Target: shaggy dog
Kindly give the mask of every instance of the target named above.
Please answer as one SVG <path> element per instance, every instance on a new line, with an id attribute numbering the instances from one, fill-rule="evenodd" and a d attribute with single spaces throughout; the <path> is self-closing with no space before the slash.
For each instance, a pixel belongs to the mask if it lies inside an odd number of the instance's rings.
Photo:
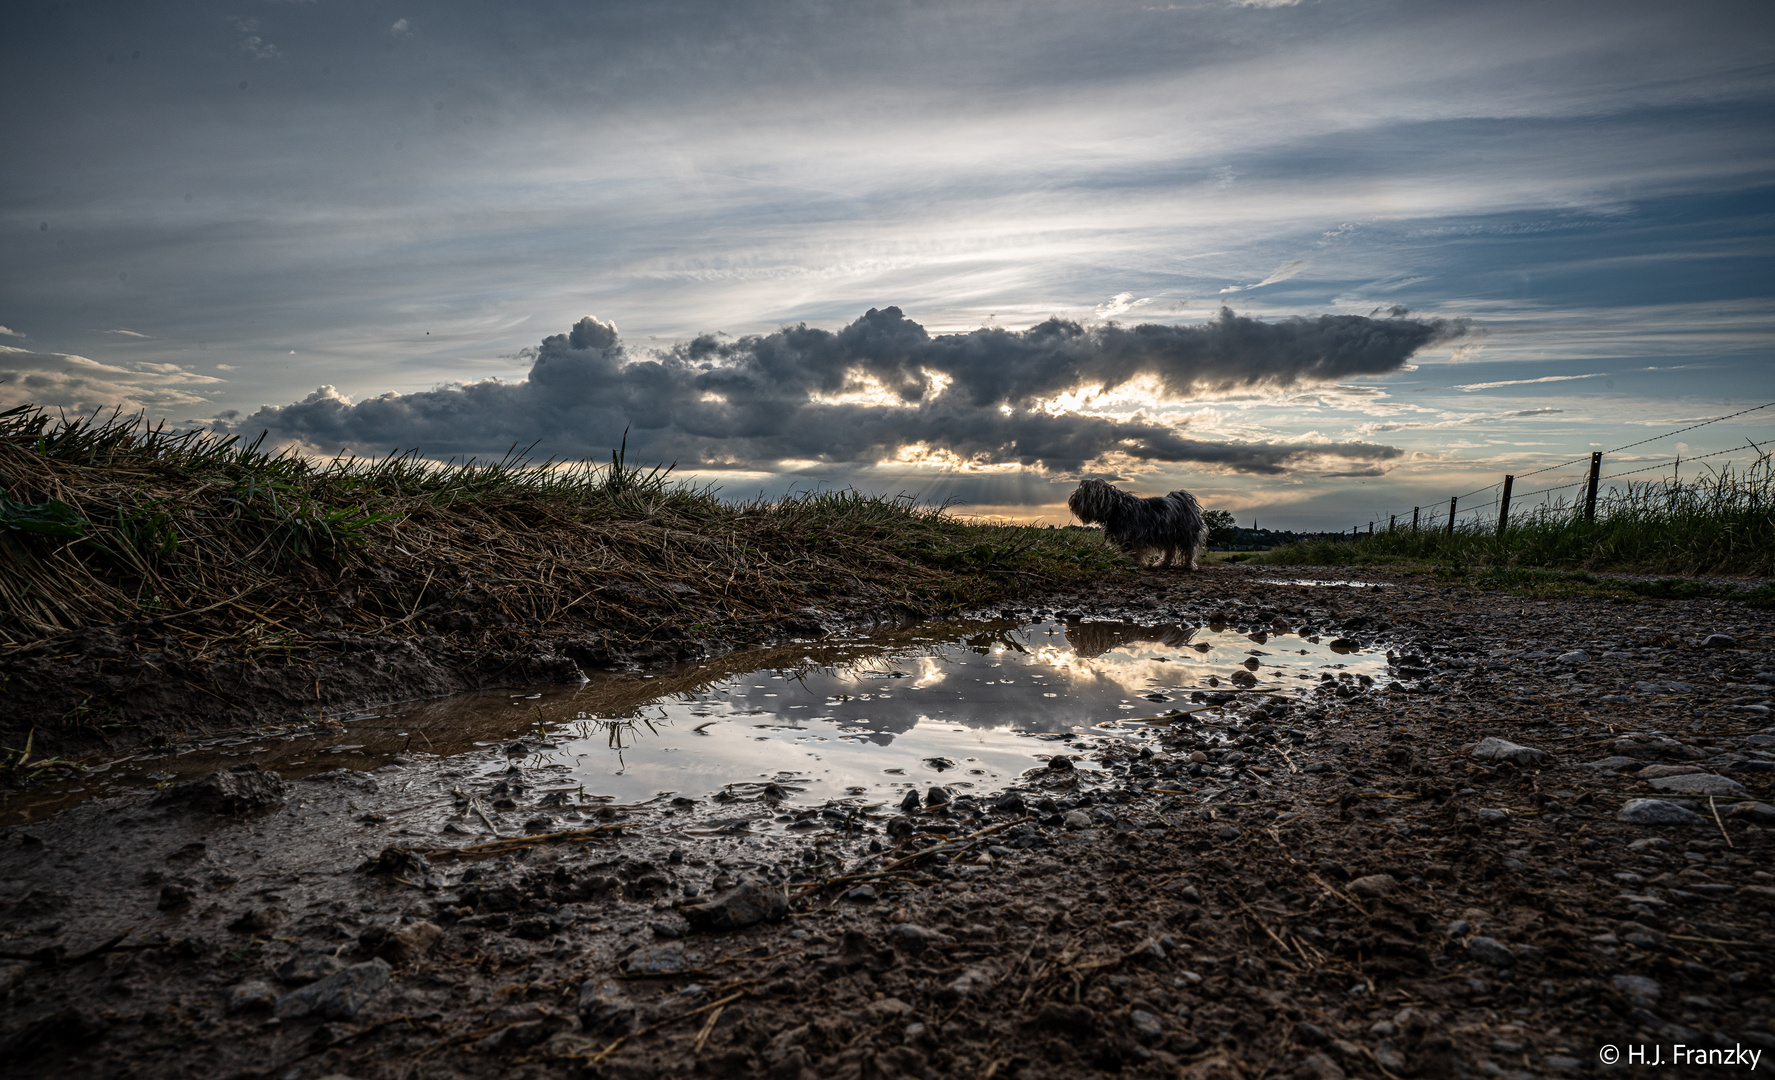
<path id="1" fill-rule="evenodd" d="M 1181 552 L 1187 570 L 1198 570 L 1197 560 L 1206 545 L 1207 531 L 1198 501 L 1192 494 L 1180 490 L 1163 497 L 1143 498 L 1124 493 L 1101 479 L 1086 479 L 1068 499 L 1068 507 L 1085 524 L 1102 524 L 1106 538 L 1143 566 L 1151 553 L 1163 550 L 1162 567 L 1170 567 Z"/>

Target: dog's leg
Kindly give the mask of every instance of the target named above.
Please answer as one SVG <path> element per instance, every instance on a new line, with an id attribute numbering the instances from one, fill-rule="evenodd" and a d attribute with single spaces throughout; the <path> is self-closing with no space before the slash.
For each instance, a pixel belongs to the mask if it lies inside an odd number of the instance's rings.
<path id="1" fill-rule="evenodd" d="M 1173 565 L 1177 552 L 1175 545 L 1167 545 L 1165 548 L 1163 558 L 1160 564 L 1161 568 L 1169 568 Z"/>

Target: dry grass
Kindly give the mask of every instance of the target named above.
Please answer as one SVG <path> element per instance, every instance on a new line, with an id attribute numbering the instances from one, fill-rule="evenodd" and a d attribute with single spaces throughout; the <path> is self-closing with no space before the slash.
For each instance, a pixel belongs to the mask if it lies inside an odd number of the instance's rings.
<path id="1" fill-rule="evenodd" d="M 487 644 L 597 630 L 631 638 L 692 635 L 799 618 L 809 606 L 834 612 L 899 605 L 934 612 L 984 601 L 1021 588 L 1093 577 L 1127 565 L 1092 532 L 975 524 L 911 499 L 837 490 L 739 504 L 669 480 L 669 468 L 634 469 L 616 452 L 609 464 L 530 462 L 517 453 L 497 462 L 436 464 L 410 454 L 317 463 L 199 431 L 175 432 L 120 415 L 63 420 L 26 406 L 0 414 L 0 646 L 23 647 L 85 627 L 151 620 L 205 648 L 298 650 L 322 636 L 437 633 Z"/>

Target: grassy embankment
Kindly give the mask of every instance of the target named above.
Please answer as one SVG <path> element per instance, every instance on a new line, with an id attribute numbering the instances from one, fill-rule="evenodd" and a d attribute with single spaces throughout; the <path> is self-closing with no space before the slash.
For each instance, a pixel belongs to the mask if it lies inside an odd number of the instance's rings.
<path id="1" fill-rule="evenodd" d="M 235 655 L 301 650 L 341 632 L 370 635 L 436 634 L 485 648 L 589 630 L 631 640 L 719 636 L 797 618 L 810 606 L 833 612 L 900 607 L 935 613 L 1029 589 L 1078 582 L 1129 567 L 1093 532 L 976 524 L 913 499 L 841 491 L 798 494 L 776 501 L 735 502 L 669 479 L 669 468 L 635 469 L 615 453 L 609 465 L 530 463 L 515 455 L 490 463 L 436 464 L 409 454 L 318 463 L 201 432 L 172 432 L 125 417 L 62 420 L 27 406 L 0 415 L 0 654 L 87 627 L 149 621 L 198 650 L 225 646 Z"/>
<path id="2" fill-rule="evenodd" d="M 1584 521 L 1580 506 L 1562 503 L 1514 511 L 1501 533 L 1493 520 L 1458 525 L 1452 534 L 1443 527 L 1379 532 L 1352 540 L 1325 539 L 1282 545 L 1251 560 L 1278 565 L 1429 565 L 1448 578 L 1470 584 L 1524 589 L 1540 593 L 1600 593 L 1677 599 L 1733 595 L 1759 606 L 1775 606 L 1775 588 L 1768 584 L 1739 586 L 1691 580 L 1698 575 L 1775 579 L 1775 464 L 1767 454 L 1743 470 L 1725 468 L 1693 480 L 1634 484 L 1599 496 L 1594 522 Z M 1597 574 L 1665 575 L 1654 581 L 1620 580 Z"/>

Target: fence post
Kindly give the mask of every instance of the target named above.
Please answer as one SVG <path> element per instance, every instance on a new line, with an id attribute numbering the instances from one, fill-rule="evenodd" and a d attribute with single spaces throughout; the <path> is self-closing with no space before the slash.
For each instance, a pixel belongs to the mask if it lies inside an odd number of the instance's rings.
<path id="1" fill-rule="evenodd" d="M 1585 519 L 1587 523 L 1593 523 L 1595 518 L 1595 506 L 1597 498 L 1601 460 L 1603 456 L 1601 452 L 1593 452 L 1589 471 L 1585 505 Z"/>
<path id="2" fill-rule="evenodd" d="M 1388 532 L 1390 533 L 1396 529 L 1397 515 L 1390 515 Z"/>
<path id="3" fill-rule="evenodd" d="M 1504 479 L 1502 489 L 1498 521 L 1498 533 L 1501 538 L 1506 530 L 1514 476 L 1507 474 Z"/>
<path id="4" fill-rule="evenodd" d="M 1452 537 L 1455 527 L 1456 508 L 1458 496 L 1451 497 L 1450 504 L 1449 516 L 1446 528 L 1447 534 Z"/>
<path id="5" fill-rule="evenodd" d="M 1419 530 L 1419 521 L 1420 507 L 1414 506 L 1412 521 L 1412 530 L 1415 532 Z"/>
<path id="6" fill-rule="evenodd" d="M 1372 538 L 1374 531 L 1374 524 L 1375 524 L 1372 520 L 1368 525 L 1368 535 Z"/>

